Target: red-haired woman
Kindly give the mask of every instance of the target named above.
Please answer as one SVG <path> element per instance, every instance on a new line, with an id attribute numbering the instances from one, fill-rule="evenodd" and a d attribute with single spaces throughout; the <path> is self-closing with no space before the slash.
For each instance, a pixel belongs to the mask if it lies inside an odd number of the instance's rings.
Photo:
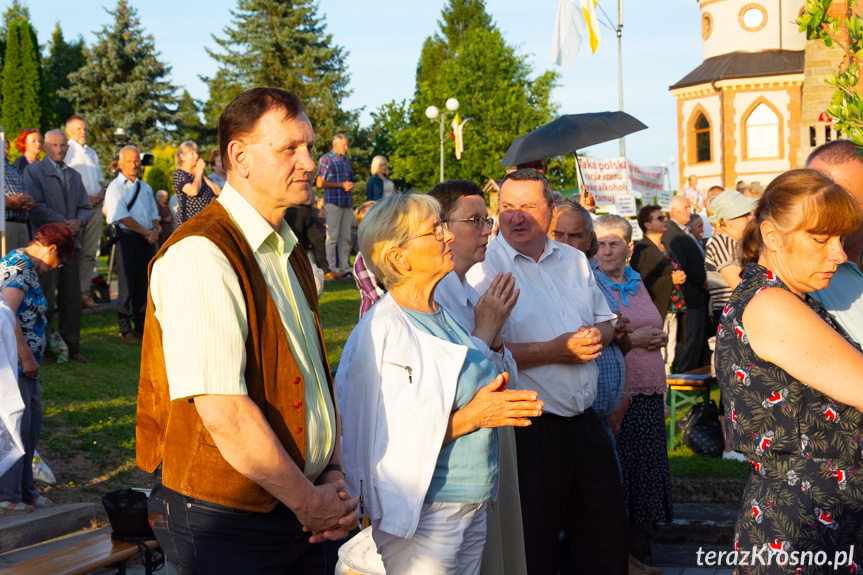
<path id="1" fill-rule="evenodd" d="M 723 310 L 716 343 L 716 368 L 725 403 L 727 443 L 752 462 L 754 470 L 746 489 L 736 525 L 735 549 L 761 552 L 773 561 L 749 563 L 746 574 L 826 573 L 825 569 L 803 562 L 795 572 L 794 557 L 846 554 L 842 564 L 855 573 L 863 562 L 863 447 L 860 442 L 863 437 L 863 354 L 827 312 L 808 294 L 827 287 L 838 265 L 847 259 L 840 239 L 861 226 L 859 205 L 843 188 L 818 171 L 794 170 L 775 178 L 757 204 L 754 219 L 747 224 L 741 241 L 743 277 Z"/>
<path id="2" fill-rule="evenodd" d="M 36 232 L 34 238 L 26 248 L 14 250 L 0 260 L 0 292 L 17 318 L 16 335 L 19 361 L 18 368 L 18 386 L 24 405 L 24 410 L 21 421 L 21 438 L 24 448 L 24 457 L 14 464 L 0 479 L 0 514 L 31 513 L 37 507 L 48 507 L 54 503 L 40 494 L 35 488 L 31 463 L 42 425 L 41 392 L 39 382 L 40 365 L 45 345 L 46 312 L 47 304 L 39 280 L 39 275 L 55 269 L 75 252 L 75 238 L 65 224 L 53 223 L 40 227 Z"/>
<path id="3" fill-rule="evenodd" d="M 42 150 L 44 141 L 42 134 L 36 129 L 25 129 L 19 133 L 14 142 L 16 148 L 22 155 L 14 161 L 13 165 L 19 172 L 23 174 L 25 168 L 31 163 L 35 161 Z"/>

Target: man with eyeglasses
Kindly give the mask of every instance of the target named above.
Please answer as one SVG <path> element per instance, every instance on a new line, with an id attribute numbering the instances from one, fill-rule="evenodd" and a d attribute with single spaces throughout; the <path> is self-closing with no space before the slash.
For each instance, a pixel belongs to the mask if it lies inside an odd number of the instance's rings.
<path id="1" fill-rule="evenodd" d="M 438 283 L 434 295 L 435 301 L 442 307 L 470 334 L 475 345 L 495 366 L 499 372 L 507 372 L 510 376 L 508 388 L 512 388 L 517 382 L 517 368 L 511 353 L 506 349 L 502 336 L 502 328 L 519 297 L 514 278 L 508 273 L 498 273 L 486 291 L 482 295 L 468 283 L 465 277 L 469 269 L 484 261 L 494 221 L 488 215 L 483 191 L 475 182 L 467 180 L 450 180 L 436 185 L 428 193 L 440 202 L 445 226 L 455 237 L 449 246 L 453 256 L 454 269 Z M 494 506 L 488 506 L 486 545 L 483 552 L 483 570 L 496 573 L 513 572 L 526 572 L 522 517 L 515 456 L 515 439 L 512 427 L 501 427 L 499 431 L 501 480 L 497 499 Z"/>
<path id="2" fill-rule="evenodd" d="M 614 316 L 598 286 L 585 255 L 572 247 L 554 242 L 547 236 L 555 210 L 550 182 L 538 170 L 526 169 L 509 173 L 500 186 L 500 230 L 503 238 L 497 240 L 487 249 L 486 260 L 466 274 L 473 287 L 483 291 L 502 272 L 511 272 L 520 290 L 519 300 L 503 328 L 502 337 L 518 366 L 517 389 L 534 389 L 545 403 L 543 416 L 532 421 L 531 426 L 515 429 L 527 567 L 529 574 L 558 574 L 558 550 L 560 530 L 565 532 L 581 572 L 623 575 L 628 569 L 628 526 L 619 471 L 610 437 L 592 406 L 597 394 L 598 369 L 595 360 L 615 337 Z"/>

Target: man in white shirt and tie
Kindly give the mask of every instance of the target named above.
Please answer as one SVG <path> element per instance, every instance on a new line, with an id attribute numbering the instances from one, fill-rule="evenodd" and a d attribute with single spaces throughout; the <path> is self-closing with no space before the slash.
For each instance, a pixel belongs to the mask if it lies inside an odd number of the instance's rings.
<path id="1" fill-rule="evenodd" d="M 80 277 L 82 304 L 84 308 L 100 307 L 90 296 L 90 288 L 96 263 L 96 254 L 99 249 L 102 225 L 102 203 L 105 197 L 104 192 L 103 177 L 98 157 L 94 149 L 86 145 L 88 133 L 88 123 L 78 115 L 73 115 L 66 121 L 65 128 L 69 141 L 64 163 L 79 173 L 93 208 L 93 215 L 81 231 L 80 270 Z"/>
<path id="2" fill-rule="evenodd" d="M 545 176 L 535 169 L 522 169 L 506 175 L 500 190 L 500 238 L 489 244 L 485 261 L 468 271 L 467 280 L 482 293 L 498 272 L 512 272 L 522 293 L 504 328 L 503 338 L 518 366 L 518 388 L 536 390 L 545 403 L 544 416 L 533 421 L 531 426 L 515 429 L 528 573 L 555 575 L 558 571 L 558 544 L 560 530 L 565 531 L 580 570 L 585 573 L 624 574 L 628 567 L 628 527 L 619 472 L 611 440 L 592 406 L 597 391 L 598 369 L 594 361 L 614 337 L 613 315 L 597 284 L 584 253 L 546 237 L 554 212 L 552 186 Z"/>

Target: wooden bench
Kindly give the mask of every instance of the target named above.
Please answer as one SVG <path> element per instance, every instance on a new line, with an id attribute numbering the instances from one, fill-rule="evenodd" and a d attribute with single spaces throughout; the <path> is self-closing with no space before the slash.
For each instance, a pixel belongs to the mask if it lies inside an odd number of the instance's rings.
<path id="1" fill-rule="evenodd" d="M 709 404 L 711 387 L 718 383 L 711 366 L 708 366 L 680 374 L 667 375 L 666 380 L 669 388 L 668 397 L 670 412 L 668 438 L 668 451 L 673 451 L 675 447 L 676 415 L 679 409 L 701 402 L 705 405 Z M 693 379 L 680 376 L 710 376 L 703 379 Z"/>
<path id="2" fill-rule="evenodd" d="M 120 575 L 126 574 L 126 561 L 140 553 L 136 543 L 113 540 L 110 533 L 104 533 L 39 556 L 26 560 L 4 569 L 0 569 L 0 575 L 83 575 L 100 568 L 118 567 Z M 142 542 L 150 549 L 158 548 L 158 543 L 155 539 Z M 151 575 L 149 568 L 146 575 Z"/>

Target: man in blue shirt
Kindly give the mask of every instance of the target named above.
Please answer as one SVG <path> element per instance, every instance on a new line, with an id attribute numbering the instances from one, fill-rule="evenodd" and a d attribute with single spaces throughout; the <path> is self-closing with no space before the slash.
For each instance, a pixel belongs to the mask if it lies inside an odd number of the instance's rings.
<path id="1" fill-rule="evenodd" d="M 843 243 L 848 260 L 837 268 L 833 278 L 827 288 L 811 294 L 814 299 L 818 300 L 856 342 L 863 343 L 863 274 L 860 270 L 863 251 L 863 229 L 859 229 L 847 237 Z M 807 160 L 807 167 L 824 173 L 848 191 L 863 208 L 863 159 L 860 155 L 861 151 L 852 141 L 843 139 L 829 142 L 815 149 Z"/>
<path id="2" fill-rule="evenodd" d="M 349 258 L 350 252 L 351 228 L 353 221 L 353 204 L 352 193 L 354 176 L 350 162 L 346 155 L 349 147 L 347 137 L 343 134 L 335 134 L 332 149 L 321 157 L 319 162 L 316 186 L 324 191 L 325 208 L 327 228 L 325 248 L 330 272 L 326 275 L 327 279 L 349 274 L 351 269 Z"/>
<path id="3" fill-rule="evenodd" d="M 152 188 L 137 177 L 141 166 L 139 150 L 134 146 L 126 146 L 120 151 L 118 163 L 121 172 L 109 185 L 106 191 L 105 200 L 108 223 L 119 223 L 120 230 L 119 247 L 122 255 L 123 272 L 120 276 L 117 312 L 121 339 L 126 343 L 138 343 L 137 335 L 143 335 L 148 285 L 147 269 L 150 261 L 156 254 L 156 246 L 160 229 L 158 212 Z"/>

